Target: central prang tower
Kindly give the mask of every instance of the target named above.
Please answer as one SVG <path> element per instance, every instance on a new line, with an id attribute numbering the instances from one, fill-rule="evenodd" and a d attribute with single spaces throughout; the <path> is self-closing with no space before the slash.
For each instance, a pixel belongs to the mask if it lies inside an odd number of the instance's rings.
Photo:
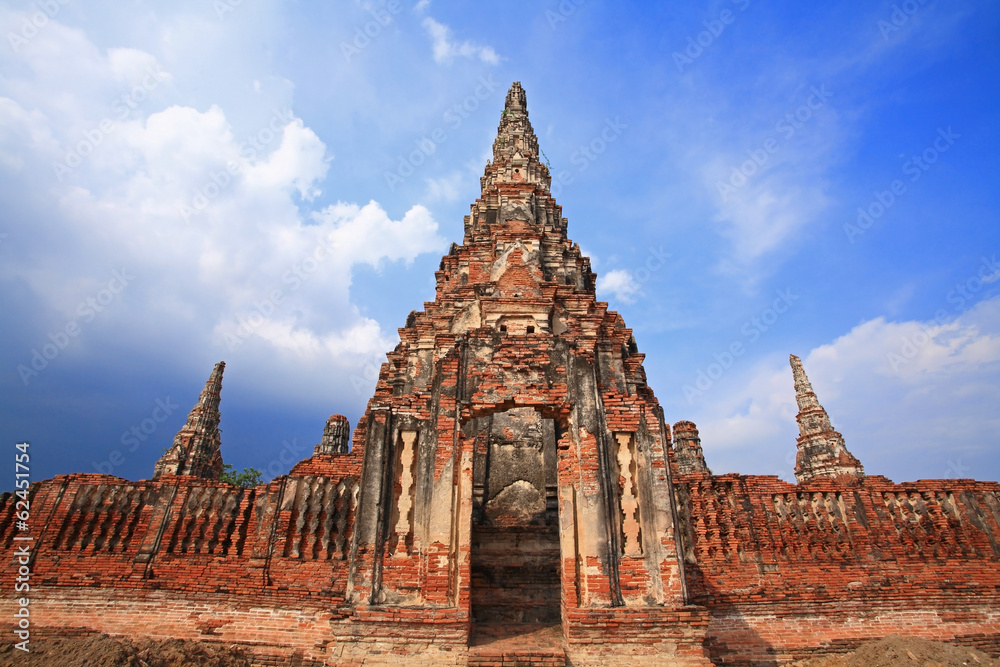
<path id="1" fill-rule="evenodd" d="M 626 618 L 647 641 L 676 629 L 663 612 L 685 606 L 684 580 L 675 537 L 675 512 L 668 460 L 670 429 L 646 380 L 636 342 L 620 316 L 595 298 L 595 276 L 578 246 L 567 239 L 567 222 L 550 193 L 551 175 L 539 158 L 538 142 L 529 120 L 524 89 L 515 82 L 507 95 L 492 155 L 481 181 L 482 193 L 466 218 L 463 244 L 453 244 L 436 273 L 436 299 L 408 317 L 399 343 L 382 366 L 374 397 L 354 434 L 354 449 L 364 451 L 349 599 L 357 607 L 432 607 L 470 613 L 473 623 L 561 622 L 568 640 L 597 636 L 611 642 Z"/>

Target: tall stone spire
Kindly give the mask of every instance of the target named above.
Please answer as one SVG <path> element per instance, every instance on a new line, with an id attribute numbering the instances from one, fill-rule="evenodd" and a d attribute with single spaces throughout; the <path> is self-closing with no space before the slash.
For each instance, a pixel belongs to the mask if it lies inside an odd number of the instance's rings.
<path id="1" fill-rule="evenodd" d="M 689 421 L 679 421 L 673 425 L 673 445 L 679 472 L 683 474 L 692 473 L 712 473 L 705 461 L 698 430 L 695 424 Z"/>
<path id="2" fill-rule="evenodd" d="M 819 402 L 803 369 L 800 358 L 790 354 L 790 362 L 792 369 L 797 403 L 799 410 L 796 418 L 799 426 L 800 435 L 797 441 L 798 450 L 795 471 L 796 479 L 801 483 L 817 478 L 836 478 L 846 481 L 863 478 L 864 474 L 863 466 L 846 448 L 842 435 L 834 429 L 826 411 Z"/>
<path id="3" fill-rule="evenodd" d="M 337 414 L 330 416 L 326 424 L 320 444 L 315 446 L 314 455 L 329 454 L 345 454 L 349 452 L 350 446 L 350 425 L 348 419 L 342 415 Z"/>
<path id="4" fill-rule="evenodd" d="M 217 363 L 196 404 L 190 412 L 186 424 L 176 435 L 173 444 L 155 465 L 154 472 L 154 479 L 164 475 L 190 475 L 210 479 L 219 479 L 224 468 L 220 451 L 221 441 L 219 426 L 220 420 L 219 406 L 221 398 L 222 378 L 225 366 L 224 362 Z"/>
<path id="5" fill-rule="evenodd" d="M 567 237 L 567 220 L 552 195 L 550 169 L 540 160 L 541 152 L 528 115 L 525 92 L 519 82 L 514 82 L 508 91 L 493 145 L 493 160 L 487 163 L 481 181 L 481 193 L 465 220 L 463 245 L 454 244 L 437 272 L 437 298 L 449 307 L 460 302 L 466 313 L 452 324 L 452 333 L 458 333 L 484 325 L 505 333 L 523 333 L 549 331 L 549 326 L 561 318 L 552 316 L 552 305 L 557 293 L 569 291 L 590 301 L 595 296 L 596 276 L 591 269 L 590 262 Z M 470 253 L 477 257 L 470 264 Z"/>

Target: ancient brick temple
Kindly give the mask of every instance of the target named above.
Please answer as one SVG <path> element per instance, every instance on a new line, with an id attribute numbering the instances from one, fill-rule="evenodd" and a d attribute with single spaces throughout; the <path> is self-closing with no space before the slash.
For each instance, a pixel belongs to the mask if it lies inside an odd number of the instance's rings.
<path id="1" fill-rule="evenodd" d="M 32 621 L 38 633 L 143 635 L 239 644 L 255 655 L 256 664 L 501 664 L 644 665 L 734 663 L 775 664 L 811 654 L 843 652 L 870 638 L 901 632 L 957 642 L 1000 653 L 1000 483 L 944 479 L 901 484 L 865 473 L 818 401 L 797 357 L 791 359 L 800 430 L 795 485 L 771 476 L 713 475 L 706 465 L 697 429 L 690 421 L 669 425 L 646 379 L 636 341 L 620 316 L 595 299 L 595 273 L 568 234 L 529 120 L 524 91 L 516 82 L 508 92 L 497 137 L 460 245 L 454 243 L 436 273 L 437 298 L 409 316 L 352 439 L 346 418 L 332 416 L 313 455 L 268 484 L 245 490 L 220 481 L 219 407 L 224 364 L 217 365 L 183 429 L 155 468 L 153 479 L 134 482 L 99 474 L 69 474 L 32 485 Z M 0 506 L 0 538 L 9 550 L 15 542 L 14 499 L 8 493 Z M 3 614 L 12 613 L 16 561 L 2 563 Z"/>

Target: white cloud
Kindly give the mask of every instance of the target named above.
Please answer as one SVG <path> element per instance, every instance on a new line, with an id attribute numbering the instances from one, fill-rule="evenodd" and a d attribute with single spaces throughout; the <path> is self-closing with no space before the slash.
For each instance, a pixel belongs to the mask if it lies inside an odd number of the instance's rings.
<path id="1" fill-rule="evenodd" d="M 369 318 L 359 318 L 357 322 L 349 328 L 321 335 L 302 327 L 297 327 L 294 321 L 270 319 L 254 332 L 279 350 L 291 351 L 309 360 L 330 356 L 342 362 L 352 363 L 359 357 L 368 358 L 379 357 L 392 347 L 395 341 L 383 335 L 379 323 Z"/>
<path id="2" fill-rule="evenodd" d="M 720 225 L 723 234 L 730 239 L 733 259 L 740 266 L 755 262 L 768 253 L 778 248 L 803 226 L 809 223 L 828 204 L 821 188 L 763 175 L 760 182 L 718 204 L 715 219 Z"/>
<path id="3" fill-rule="evenodd" d="M 143 51 L 131 48 L 110 48 L 107 53 L 108 63 L 115 80 L 120 83 L 130 86 L 140 85 L 144 79 L 151 76 L 168 81 L 172 80 L 172 75 L 163 71 L 159 63 L 155 57 Z"/>
<path id="4" fill-rule="evenodd" d="M 0 164 L 13 171 L 19 171 L 25 166 L 25 160 L 28 155 L 37 151 L 46 154 L 55 154 L 59 149 L 59 144 L 54 138 L 45 115 L 36 109 L 30 112 L 15 101 L 6 97 L 0 97 Z"/>
<path id="5" fill-rule="evenodd" d="M 888 467 L 904 470 L 927 469 L 929 461 L 939 470 L 938 477 L 952 476 L 948 462 L 959 458 L 998 470 L 997 447 L 1000 431 L 1000 296 L 982 301 L 950 322 L 887 321 L 881 317 L 864 322 L 830 343 L 819 346 L 803 356 L 803 365 L 834 426 L 844 434 L 848 448 L 861 460 L 869 474 L 883 474 Z M 710 468 L 715 460 L 717 473 L 734 470 L 791 477 L 797 429 L 793 418 L 797 411 L 787 357 L 773 357 L 743 372 L 735 365 L 705 396 L 696 413 Z"/>
<path id="6" fill-rule="evenodd" d="M 622 269 L 616 269 L 599 276 L 597 283 L 597 290 L 600 292 L 609 292 L 614 295 L 616 299 L 628 304 L 634 303 L 634 297 L 640 292 L 640 288 L 635 282 L 630 272 Z"/>
<path id="7" fill-rule="evenodd" d="M 105 150 L 96 153 L 103 159 L 93 168 L 115 171 L 136 169 L 144 171 L 153 178 L 168 180 L 178 178 L 186 181 L 191 178 L 205 178 L 209 170 L 239 157 L 238 147 L 234 145 L 234 139 L 231 128 L 222 109 L 214 104 L 204 113 L 190 107 L 175 105 L 149 115 L 145 122 L 137 121 L 125 123 L 123 132 L 115 132 Z M 85 169 L 92 165 L 84 164 Z"/>
<path id="8" fill-rule="evenodd" d="M 414 7 L 414 12 L 421 13 L 429 7 L 431 3 L 431 0 L 419 0 Z"/>
<path id="9" fill-rule="evenodd" d="M 340 202 L 312 212 L 306 205 L 318 196 L 332 159 L 319 136 L 291 113 L 278 113 L 270 101 L 250 92 L 256 109 L 234 108 L 259 141 L 250 147 L 235 128 L 224 100 L 201 109 L 169 99 L 173 92 L 161 87 L 166 99 L 147 98 L 111 125 L 62 182 L 53 177 L 52 160 L 65 160 L 66 149 L 97 128 L 118 94 L 141 84 L 151 70 L 170 81 L 151 54 L 131 48 L 111 48 L 103 54 L 79 34 L 52 24 L 29 45 L 49 56 L 32 59 L 35 70 L 18 69 L 18 76 L 0 82 L 0 171 L 37 184 L 46 194 L 47 207 L 33 224 L 13 227 L 20 243 L 37 250 L 4 263 L 0 277 L 25 285 L 34 294 L 34 312 L 61 326 L 77 317 L 77 306 L 107 283 L 114 268 L 135 276 L 123 293 L 65 355 L 114 349 L 124 341 L 143 358 L 184 364 L 196 349 L 235 361 L 265 389 L 275 371 L 300 378 L 294 388 L 298 396 L 330 396 L 331 386 L 355 400 L 347 378 L 391 349 L 395 335 L 384 335 L 378 322 L 360 312 L 351 300 L 352 269 L 363 264 L 378 268 L 387 262 L 411 262 L 421 253 L 441 251 L 446 244 L 430 211 L 415 205 L 394 220 L 375 200 L 363 205 Z M 82 59 L 87 61 L 89 80 L 63 88 L 51 84 L 58 71 Z M 66 35 L 81 38 L 58 46 L 49 42 Z M 66 117 L 73 117 L 76 127 L 65 127 Z"/>
<path id="10" fill-rule="evenodd" d="M 770 270 L 768 260 L 774 253 L 794 244 L 802 230 L 820 219 L 833 200 L 827 191 L 827 170 L 840 159 L 846 137 L 839 117 L 830 98 L 837 99 L 825 85 L 791 93 L 791 101 L 774 102 L 764 98 L 730 122 L 728 130 L 690 137 L 692 148 L 687 152 L 706 198 L 714 211 L 713 220 L 719 232 L 730 243 L 719 265 L 727 272 L 758 276 Z M 726 117 L 728 109 L 723 108 L 713 112 Z M 796 122 L 794 126 L 787 121 L 790 116 Z M 702 114 L 713 114 L 709 107 Z"/>
<path id="11" fill-rule="evenodd" d="M 460 44 L 450 39 L 451 29 L 446 25 L 437 22 L 432 17 L 428 17 L 423 20 L 422 24 L 432 40 L 432 48 L 435 61 L 441 64 L 448 64 L 457 56 L 468 58 L 478 58 L 483 62 L 490 64 L 499 64 L 499 57 L 492 47 L 476 45 L 470 41 L 465 41 Z"/>
<path id="12" fill-rule="evenodd" d="M 328 207 L 315 215 L 315 219 L 334 228 L 328 235 L 328 242 L 352 264 L 366 263 L 378 269 L 381 260 L 412 262 L 419 254 L 441 249 L 446 242 L 443 238 L 437 235 L 437 224 L 428 210 L 422 206 L 413 206 L 400 221 L 392 221 L 376 202 L 372 201 L 363 207 L 341 202 Z"/>
<path id="13" fill-rule="evenodd" d="M 281 144 L 267 160 L 249 168 L 246 176 L 248 187 L 294 187 L 302 198 L 310 201 L 320 194 L 320 190 L 313 184 L 324 179 L 328 168 L 328 160 L 325 156 L 325 145 L 311 129 L 305 127 L 300 119 L 295 119 L 284 127 Z"/>

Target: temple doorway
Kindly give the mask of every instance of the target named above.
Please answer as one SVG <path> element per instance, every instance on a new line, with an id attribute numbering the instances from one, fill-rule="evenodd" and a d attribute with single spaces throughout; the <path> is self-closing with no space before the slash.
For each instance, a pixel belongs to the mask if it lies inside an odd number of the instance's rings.
<path id="1" fill-rule="evenodd" d="M 557 429 L 555 421 L 544 417 L 532 408 L 513 408 L 477 420 L 473 473 L 473 501 L 471 543 L 471 611 L 474 623 L 482 633 L 489 630 L 479 626 L 552 626 L 561 624 L 560 554 L 556 454 Z"/>

